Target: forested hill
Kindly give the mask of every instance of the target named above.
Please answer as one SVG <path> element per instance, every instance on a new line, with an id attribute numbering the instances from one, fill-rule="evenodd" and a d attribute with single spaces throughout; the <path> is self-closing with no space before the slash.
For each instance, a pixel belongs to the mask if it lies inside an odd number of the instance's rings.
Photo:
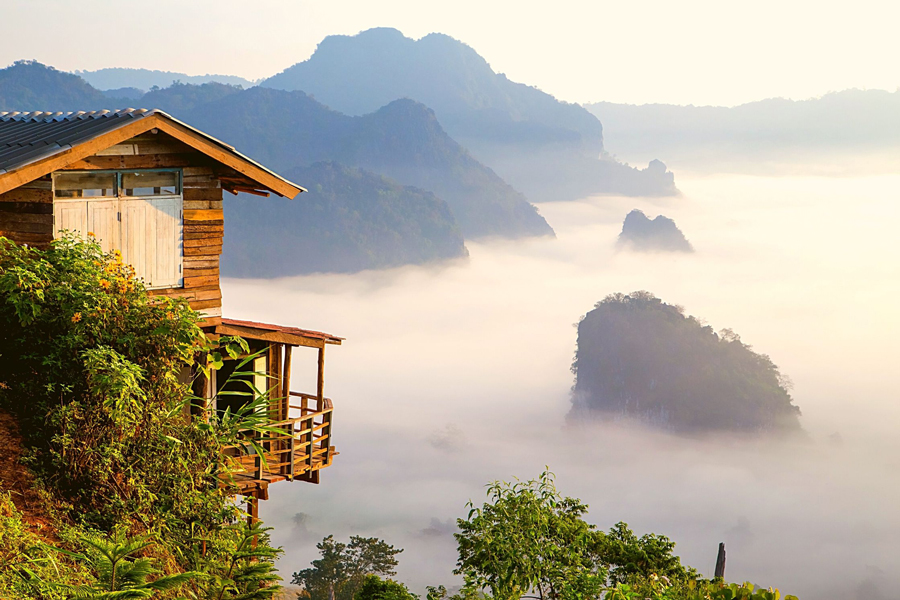
<path id="1" fill-rule="evenodd" d="M 236 197 L 226 195 L 225 204 L 227 231 L 222 261 L 222 275 L 227 276 L 267 278 L 318 272 L 347 272 L 429 262 L 467 256 L 462 235 L 448 206 L 432 193 L 398 184 L 380 175 L 330 162 L 322 162 L 284 172 L 291 180 L 308 182 L 309 190 L 291 201 L 275 198 L 261 198 L 242 194 Z"/>
<path id="2" fill-rule="evenodd" d="M 396 99 L 409 98 L 431 107 L 450 135 L 517 189 L 526 190 L 531 200 L 542 201 L 579 198 L 589 194 L 610 192 L 627 194 L 656 195 L 677 193 L 671 173 L 634 169 L 605 157 L 601 122 L 579 105 L 562 102 L 539 89 L 510 81 L 505 75 L 495 73 L 487 62 L 472 48 L 444 34 L 431 34 L 417 41 L 405 37 L 398 30 L 382 28 L 365 31 L 355 36 L 328 36 L 311 57 L 262 82 L 262 86 L 288 90 L 302 90 L 336 110 L 357 115 L 368 113 Z"/>
<path id="3" fill-rule="evenodd" d="M 8 68 L 0 69 L 0 111 L 33 111 L 37 110 L 56 111 L 96 110 L 108 108 L 113 102 L 100 91 L 92 87 L 79 76 L 63 72 L 33 61 L 18 61 Z"/>
<path id="4" fill-rule="evenodd" d="M 401 183 L 433 192 L 448 203 L 465 237 L 503 236 L 512 238 L 535 235 L 552 235 L 552 229 L 523 195 L 507 184 L 491 170 L 473 158 L 442 129 L 433 112 L 421 104 L 408 100 L 396 101 L 373 113 L 359 117 L 351 117 L 330 109 L 305 94 L 257 87 L 231 94 L 189 110 L 173 112 L 196 127 L 230 143 L 265 164 L 281 170 L 325 160 L 333 160 L 349 166 L 358 166 L 390 177 Z"/>
<path id="5" fill-rule="evenodd" d="M 788 382 L 768 356 L 756 353 L 729 329 L 715 334 L 712 328 L 685 314 L 680 307 L 667 304 L 646 291 L 628 295 L 618 294 L 608 296 L 585 315 L 578 325 L 577 350 L 573 370 L 576 376 L 570 421 L 582 421 L 597 417 L 614 418 L 630 417 L 664 428 L 679 431 L 779 431 L 799 429 L 799 409 L 792 404 Z"/>

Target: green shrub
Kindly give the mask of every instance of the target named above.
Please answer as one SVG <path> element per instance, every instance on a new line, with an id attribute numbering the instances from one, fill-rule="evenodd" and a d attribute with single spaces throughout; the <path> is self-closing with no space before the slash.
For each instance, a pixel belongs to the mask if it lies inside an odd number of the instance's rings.
<path id="1" fill-rule="evenodd" d="M 198 326 L 199 315 L 184 301 L 151 296 L 118 253 L 104 253 L 96 242 L 68 236 L 53 242 L 47 250 L 32 249 L 0 238 L 0 407 L 17 417 L 23 438 L 26 462 L 38 483 L 52 497 L 62 551 L 74 552 L 86 539 L 116 543 L 120 534 L 149 541 L 123 560 L 138 565 L 134 585 L 152 591 L 155 578 L 138 581 L 152 560 L 164 578 L 195 570 L 200 574 L 191 580 L 193 598 L 265 598 L 277 579 L 272 564 L 278 551 L 270 547 L 264 530 L 234 524 L 244 517 L 220 484 L 230 473 L 221 451 L 224 446 L 239 443 L 265 427 L 265 400 L 220 420 L 209 413 L 192 419 L 191 410 L 199 410 L 190 391 L 191 366 L 206 353 L 215 367 L 218 353 L 238 354 L 248 348 L 241 339 L 227 339 L 212 345 Z M 50 577 L 51 581 L 107 591 L 101 571 L 95 581 Z M 43 546 L 22 547 L 25 560 L 44 561 Z M 85 560 L 72 554 L 84 574 Z M 183 586 L 184 578 L 162 579 Z M 251 552 L 244 547 L 255 538 L 257 542 Z"/>

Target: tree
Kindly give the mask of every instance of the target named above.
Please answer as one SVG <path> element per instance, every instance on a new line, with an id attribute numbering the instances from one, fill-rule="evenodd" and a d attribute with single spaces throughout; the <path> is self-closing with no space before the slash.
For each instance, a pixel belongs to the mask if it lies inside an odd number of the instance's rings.
<path id="1" fill-rule="evenodd" d="M 619 522 L 611 528 L 607 534 L 598 534 L 593 551 L 597 560 L 609 570 L 609 585 L 621 584 L 640 585 L 648 580 L 649 576 L 666 577 L 670 582 L 679 584 L 697 580 L 699 574 L 693 569 L 682 565 L 679 557 L 673 554 L 675 543 L 665 536 L 654 534 L 646 534 L 638 538 L 625 522 Z"/>
<path id="2" fill-rule="evenodd" d="M 352 600 L 418 600 L 418 597 L 410 592 L 406 586 L 400 583 L 389 579 L 385 580 L 375 575 L 367 575 L 364 579 L 362 584 Z"/>
<path id="3" fill-rule="evenodd" d="M 363 585 L 367 575 L 391 576 L 396 574 L 395 569 L 398 563 L 396 556 L 403 551 L 375 537 L 369 538 L 358 536 L 351 536 L 349 544 L 335 541 L 333 536 L 329 535 L 317 546 L 321 555 L 320 559 L 312 561 L 312 567 L 293 573 L 292 583 L 303 586 L 313 600 L 352 600 Z"/>
<path id="4" fill-rule="evenodd" d="M 553 474 L 546 470 L 537 480 L 512 483 L 496 481 L 488 486 L 489 501 L 478 509 L 470 501 L 468 519 L 458 519 L 460 533 L 454 535 L 458 542 L 459 558 L 455 572 L 464 576 L 467 589 L 488 592 L 497 600 L 515 600 L 531 593 L 538 598 L 567 599 L 596 598 L 600 596 L 606 577 L 605 569 L 591 556 L 597 537 L 596 529 L 582 519 L 588 507 L 579 500 L 561 496 L 555 487 Z"/>

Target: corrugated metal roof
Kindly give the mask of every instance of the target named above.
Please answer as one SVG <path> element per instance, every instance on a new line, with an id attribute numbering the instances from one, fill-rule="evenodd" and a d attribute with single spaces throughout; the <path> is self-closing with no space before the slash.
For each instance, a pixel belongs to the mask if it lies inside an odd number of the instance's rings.
<path id="1" fill-rule="evenodd" d="M 128 109 L 118 110 L 63 112 L 0 112 L 0 176 L 72 148 L 117 129 L 135 120 L 155 115 L 162 117 L 187 128 L 242 160 L 258 168 L 301 191 L 305 190 L 237 151 L 232 147 L 172 117 L 159 109 Z"/>

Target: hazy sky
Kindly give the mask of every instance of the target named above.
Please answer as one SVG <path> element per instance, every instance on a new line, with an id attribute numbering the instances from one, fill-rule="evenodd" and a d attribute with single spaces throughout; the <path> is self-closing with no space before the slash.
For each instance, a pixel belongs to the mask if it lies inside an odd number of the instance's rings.
<path id="1" fill-rule="evenodd" d="M 135 2 L 107 0 L 3 0 L 0 15 L 0 64 L 31 57 L 65 70 L 126 66 L 185 72 L 189 74 L 226 73 L 254 79 L 270 75 L 308 57 L 323 38 L 331 34 L 352 34 L 375 26 L 392 26 L 415 38 L 438 30 L 474 46 L 499 72 L 570 101 L 660 102 L 731 105 L 766 97 L 804 98 L 851 87 L 895 90 L 900 84 L 894 61 L 900 52 L 900 38 L 895 31 L 900 5 L 882 0 L 858 0 L 854 2 L 770 0 L 743 3 L 715 0 L 575 1 L 535 2 L 527 0 L 281 0 L 165 0 Z"/>

